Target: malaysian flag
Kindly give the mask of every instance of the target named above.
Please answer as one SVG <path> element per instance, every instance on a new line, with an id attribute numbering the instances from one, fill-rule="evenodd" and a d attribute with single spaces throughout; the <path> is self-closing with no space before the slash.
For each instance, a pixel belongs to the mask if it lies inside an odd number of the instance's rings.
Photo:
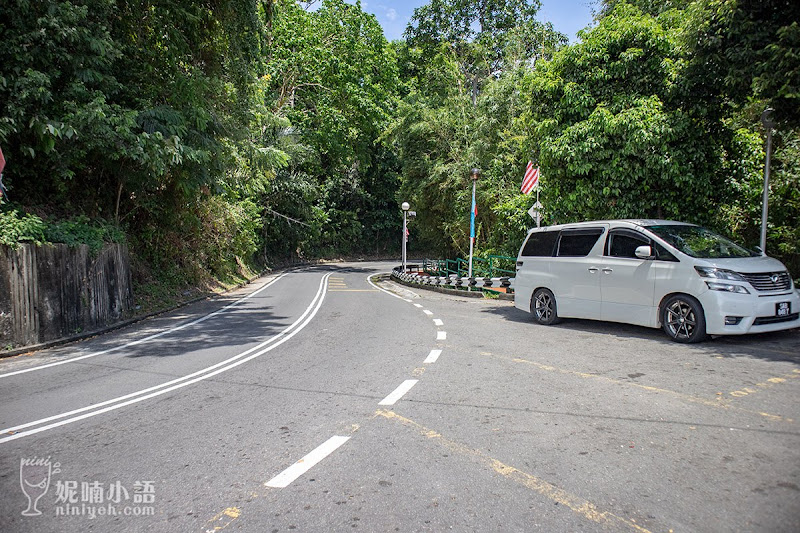
<path id="1" fill-rule="evenodd" d="M 539 167 L 534 168 L 532 161 L 529 161 L 526 170 L 523 180 L 521 188 L 521 192 L 524 194 L 529 194 L 538 183 L 539 177 Z"/>

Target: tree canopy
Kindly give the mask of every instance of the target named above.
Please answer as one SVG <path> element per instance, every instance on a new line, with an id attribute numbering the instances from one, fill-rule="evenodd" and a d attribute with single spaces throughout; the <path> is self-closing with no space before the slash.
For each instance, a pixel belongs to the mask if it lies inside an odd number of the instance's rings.
<path id="1" fill-rule="evenodd" d="M 7 160 L 4 181 L 9 196 L 0 207 L 1 242 L 55 239 L 86 225 L 98 228 L 95 234 L 123 235 L 133 248 L 139 277 L 164 276 L 193 282 L 284 259 L 396 254 L 400 244 L 400 202 L 408 200 L 419 215 L 411 226 L 412 249 L 431 255 L 461 255 L 468 249 L 470 168 L 479 167 L 477 253 L 514 255 L 531 221 L 525 212 L 534 200 L 518 191 L 527 160 L 539 165 L 546 223 L 617 217 L 664 217 L 706 224 L 751 246 L 758 243 L 765 131 L 758 118 L 768 105 L 776 110 L 768 246 L 800 277 L 800 6 L 791 0 L 603 0 L 594 21 L 573 44 L 539 18 L 539 0 L 434 0 L 415 10 L 402 40 L 388 43 L 376 19 L 358 2 L 324 0 L 311 8 L 295 0 L 5 0 L 0 25 L 0 144 Z"/>

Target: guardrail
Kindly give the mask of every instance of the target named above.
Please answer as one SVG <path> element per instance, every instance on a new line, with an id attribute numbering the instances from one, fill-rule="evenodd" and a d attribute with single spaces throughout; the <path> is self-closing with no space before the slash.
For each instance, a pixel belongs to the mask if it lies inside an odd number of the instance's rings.
<path id="1" fill-rule="evenodd" d="M 515 273 L 515 264 L 516 258 L 506 256 L 490 255 L 485 258 L 479 257 L 473 257 L 473 277 L 478 278 L 514 277 Z M 459 277 L 467 276 L 469 268 L 469 264 L 468 260 L 458 258 L 454 260 L 446 259 L 425 259 L 423 262 L 423 270 L 426 274 L 438 277 L 455 275 Z"/>
<path id="2" fill-rule="evenodd" d="M 471 288 L 486 289 L 503 289 L 503 292 L 512 293 L 514 284 L 514 278 L 507 276 L 498 276 L 494 277 L 482 276 L 467 277 L 456 274 L 443 275 L 441 276 L 422 274 L 414 272 L 403 272 L 402 267 L 397 267 L 392 271 L 392 276 L 402 281 L 438 287 L 447 287 L 459 289 L 467 289 Z"/>

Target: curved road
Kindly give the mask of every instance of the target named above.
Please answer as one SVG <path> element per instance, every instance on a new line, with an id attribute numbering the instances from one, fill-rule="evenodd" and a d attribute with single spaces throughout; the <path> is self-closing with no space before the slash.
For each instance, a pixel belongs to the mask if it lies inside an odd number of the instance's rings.
<path id="1" fill-rule="evenodd" d="M 797 531 L 800 527 L 800 334 L 797 330 L 758 337 L 722 338 L 692 347 L 669 343 L 658 330 L 573 320 L 551 328 L 539 327 L 509 302 L 445 295 L 369 279 L 394 265 L 386 263 L 349 263 L 306 268 L 268 276 L 243 289 L 84 342 L 0 361 L 0 530 L 7 531 L 528 531 Z"/>

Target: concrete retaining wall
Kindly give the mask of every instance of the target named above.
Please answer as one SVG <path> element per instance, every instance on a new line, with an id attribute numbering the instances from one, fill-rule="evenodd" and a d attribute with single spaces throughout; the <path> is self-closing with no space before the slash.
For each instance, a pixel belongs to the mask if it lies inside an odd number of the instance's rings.
<path id="1" fill-rule="evenodd" d="M 127 246 L 108 243 L 95 257 L 86 245 L 71 247 L 61 244 L 40 246 L 25 244 L 16 249 L 0 246 L 0 349 L 33 345 L 101 328 L 121 320 L 132 307 L 131 279 Z"/>

